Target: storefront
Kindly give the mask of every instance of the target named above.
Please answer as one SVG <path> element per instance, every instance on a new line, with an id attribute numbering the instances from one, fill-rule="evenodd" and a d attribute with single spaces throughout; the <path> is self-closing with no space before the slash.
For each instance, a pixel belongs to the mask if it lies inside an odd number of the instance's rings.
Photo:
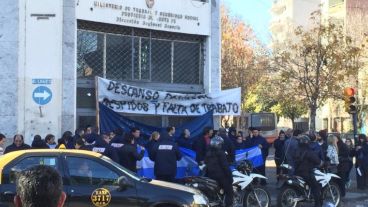
<path id="1" fill-rule="evenodd" d="M 17 4 L 10 0 L 2 1 L 4 8 L 0 13 L 0 17 L 6 22 L 0 26 L 0 58 L 2 75 L 0 77 L 1 102 L 4 107 L 0 110 L 0 132 L 10 137 L 17 133 L 25 134 L 28 143 L 36 133 L 44 136 L 49 133 L 59 136 L 64 131 L 95 124 L 96 109 L 95 88 L 95 76 L 126 82 L 128 84 L 158 90 L 185 93 L 204 93 L 220 91 L 220 0 L 106 0 L 102 1 L 84 0 L 19 0 Z M 177 125 L 193 117 L 140 115 L 129 114 L 130 118 L 156 126 Z"/>

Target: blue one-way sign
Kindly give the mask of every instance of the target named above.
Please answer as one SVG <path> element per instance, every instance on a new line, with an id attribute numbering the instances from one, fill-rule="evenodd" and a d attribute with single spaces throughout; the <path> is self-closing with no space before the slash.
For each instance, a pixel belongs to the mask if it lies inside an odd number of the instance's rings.
<path id="1" fill-rule="evenodd" d="M 40 86 L 36 88 L 35 88 L 33 92 L 33 100 L 39 105 L 44 105 L 50 102 L 52 98 L 52 93 L 50 89 L 48 87 L 44 86 Z"/>

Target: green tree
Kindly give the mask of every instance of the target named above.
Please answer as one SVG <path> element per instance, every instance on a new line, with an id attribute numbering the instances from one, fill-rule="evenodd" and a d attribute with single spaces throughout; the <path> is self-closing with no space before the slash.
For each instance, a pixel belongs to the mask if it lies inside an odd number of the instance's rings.
<path id="1" fill-rule="evenodd" d="M 361 53 L 361 48 L 355 46 L 350 37 L 346 36 L 342 27 L 329 22 L 325 24 L 321 24 L 319 15 L 314 14 L 311 19 L 313 21 L 313 25 L 311 29 L 305 29 L 298 27 L 293 34 L 293 37 L 282 46 L 274 50 L 274 72 L 285 82 L 287 82 L 288 91 L 292 92 L 289 96 L 294 96 L 307 104 L 309 110 L 310 126 L 310 130 L 315 130 L 315 122 L 316 112 L 325 102 L 328 98 L 341 98 L 346 78 L 350 75 L 356 75 L 360 66 L 358 64 Z"/>
<path id="2" fill-rule="evenodd" d="M 289 118 L 292 122 L 294 127 L 295 120 L 303 115 L 307 114 L 308 108 L 305 102 L 299 99 L 294 96 L 289 95 L 293 93 L 291 91 L 287 91 L 287 87 L 280 80 L 273 76 L 268 76 L 259 81 L 257 86 L 247 94 L 244 108 L 248 111 L 252 111 L 257 112 L 266 111 L 275 113 L 278 117 L 282 117 Z"/>

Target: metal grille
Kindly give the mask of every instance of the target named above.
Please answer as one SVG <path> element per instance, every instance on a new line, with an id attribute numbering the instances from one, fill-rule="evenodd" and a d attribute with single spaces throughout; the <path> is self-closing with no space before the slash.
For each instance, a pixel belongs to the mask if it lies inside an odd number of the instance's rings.
<path id="1" fill-rule="evenodd" d="M 194 84 L 203 85 L 202 76 L 204 68 L 204 43 L 205 37 L 201 36 L 174 33 L 134 28 L 83 21 L 78 21 L 77 66 L 78 79 L 91 79 L 96 75 L 114 80 L 140 81 L 166 83 Z"/>

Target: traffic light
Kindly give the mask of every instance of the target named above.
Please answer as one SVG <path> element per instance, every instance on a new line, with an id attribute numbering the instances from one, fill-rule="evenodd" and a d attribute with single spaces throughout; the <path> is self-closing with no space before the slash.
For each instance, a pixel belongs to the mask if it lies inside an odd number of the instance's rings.
<path id="1" fill-rule="evenodd" d="M 344 95 L 345 107 L 345 111 L 350 114 L 353 114 L 357 112 L 357 109 L 355 103 L 356 102 L 355 93 L 356 92 L 354 88 L 350 87 L 344 89 Z"/>

